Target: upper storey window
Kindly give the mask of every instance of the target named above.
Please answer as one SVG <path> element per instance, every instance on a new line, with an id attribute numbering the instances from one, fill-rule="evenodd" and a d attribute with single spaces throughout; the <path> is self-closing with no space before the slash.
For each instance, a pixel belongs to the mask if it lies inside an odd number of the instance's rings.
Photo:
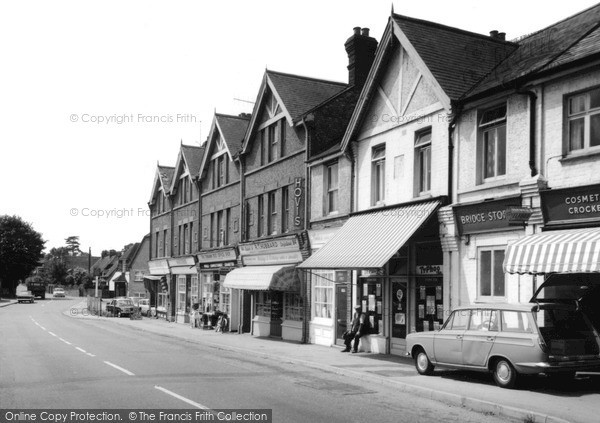
<path id="1" fill-rule="evenodd" d="M 600 87 L 586 92 L 571 96 L 567 98 L 567 116 L 568 150 L 570 152 L 581 150 L 594 149 L 600 146 Z"/>
<path id="2" fill-rule="evenodd" d="M 506 174 L 506 129 L 507 109 L 506 104 L 503 104 L 483 111 L 480 115 L 478 127 L 479 133 L 478 137 L 480 145 L 478 158 L 481 178 L 483 181 L 502 176 Z"/>

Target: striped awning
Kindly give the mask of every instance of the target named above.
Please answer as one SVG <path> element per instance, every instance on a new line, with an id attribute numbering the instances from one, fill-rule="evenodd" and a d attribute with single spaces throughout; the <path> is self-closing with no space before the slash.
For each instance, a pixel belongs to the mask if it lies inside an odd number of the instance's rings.
<path id="1" fill-rule="evenodd" d="M 300 265 L 299 268 L 314 269 L 370 269 L 381 268 L 411 237 L 417 230 L 440 205 L 440 200 L 424 202 L 393 208 L 388 208 L 351 216 L 341 229 L 322 247 Z"/>
<path id="2" fill-rule="evenodd" d="M 223 287 L 227 288 L 251 290 L 269 290 L 295 292 L 300 292 L 300 281 L 297 274 L 296 266 L 290 266 L 274 265 L 272 266 L 250 266 L 234 269 L 227 274 L 223 283 Z"/>
<path id="3" fill-rule="evenodd" d="M 508 246 L 503 266 L 506 273 L 531 274 L 560 273 L 583 273 L 600 272 L 600 228 L 586 228 L 588 229 L 564 230 L 550 231 L 528 236 Z"/>

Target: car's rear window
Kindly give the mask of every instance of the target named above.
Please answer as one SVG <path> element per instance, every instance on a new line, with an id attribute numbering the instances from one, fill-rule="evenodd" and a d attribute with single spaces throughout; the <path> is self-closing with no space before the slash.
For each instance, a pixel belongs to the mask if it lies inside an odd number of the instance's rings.
<path id="1" fill-rule="evenodd" d="M 119 305 L 133 305 L 133 302 L 130 300 L 118 300 L 117 303 Z"/>
<path id="2" fill-rule="evenodd" d="M 502 329 L 504 332 L 531 333 L 532 331 L 531 323 L 527 313 L 518 311 L 507 311 L 505 310 L 501 312 L 502 316 Z"/>

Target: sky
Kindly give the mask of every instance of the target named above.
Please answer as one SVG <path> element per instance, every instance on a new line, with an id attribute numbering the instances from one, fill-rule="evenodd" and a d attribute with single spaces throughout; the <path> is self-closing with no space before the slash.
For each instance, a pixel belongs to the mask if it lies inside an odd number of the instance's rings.
<path id="1" fill-rule="evenodd" d="M 395 13 L 436 22 L 487 35 L 492 30 L 504 31 L 508 40 L 539 30 L 593 5 L 597 1 L 571 0 L 567 2 L 523 1 L 484 2 L 475 0 L 429 1 L 306 0 L 297 2 L 257 0 L 203 1 L 21 1 L 0 3 L 0 187 L 0 214 L 18 215 L 43 234 L 47 249 L 62 246 L 67 236 L 80 236 L 81 249 L 98 256 L 102 250 L 119 250 L 128 243 L 139 242 L 150 229 L 148 206 L 157 164 L 174 166 L 181 144 L 198 145 L 206 139 L 215 112 L 230 114 L 251 112 L 265 69 L 346 82 L 348 59 L 343 45 L 355 26 L 371 28 L 371 35 L 380 40 L 393 4 Z"/>

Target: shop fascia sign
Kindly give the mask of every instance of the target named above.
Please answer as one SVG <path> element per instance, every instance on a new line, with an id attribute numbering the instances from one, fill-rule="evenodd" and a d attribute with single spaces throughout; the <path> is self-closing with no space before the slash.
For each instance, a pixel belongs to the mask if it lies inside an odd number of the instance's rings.
<path id="1" fill-rule="evenodd" d="M 547 225 L 553 225 L 596 222 L 600 221 L 600 184 L 560 189 L 552 189 L 540 191 L 543 216 Z"/>
<path id="2" fill-rule="evenodd" d="M 442 275 L 442 266 L 441 264 L 439 265 L 417 265 L 416 268 L 416 275 L 430 276 L 431 275 Z"/>
<path id="3" fill-rule="evenodd" d="M 228 248 L 215 251 L 201 253 L 197 255 L 198 263 L 201 265 L 210 263 L 225 262 L 237 261 L 237 254 L 234 248 Z"/>
<path id="4" fill-rule="evenodd" d="M 240 256 L 243 256 L 265 254 L 288 251 L 299 251 L 300 249 L 299 243 L 297 237 L 295 236 L 284 237 L 275 239 L 260 241 L 239 245 Z"/>
<path id="5" fill-rule="evenodd" d="M 480 202 L 473 204 L 457 206 L 453 207 L 458 231 L 460 235 L 498 231 L 508 229 L 515 226 L 523 226 L 531 214 L 527 209 L 521 206 L 521 196 L 515 196 L 513 197 L 496 200 Z"/>
<path id="6" fill-rule="evenodd" d="M 164 275 L 169 273 L 169 267 L 168 263 L 166 259 L 161 259 L 157 260 L 153 260 L 148 262 L 149 271 L 151 275 Z"/>
<path id="7" fill-rule="evenodd" d="M 310 244 L 312 250 L 316 250 L 322 247 L 333 238 L 338 231 L 339 231 L 340 227 L 334 227 L 332 228 L 327 228 L 321 229 L 309 230 L 308 233 Z"/>

